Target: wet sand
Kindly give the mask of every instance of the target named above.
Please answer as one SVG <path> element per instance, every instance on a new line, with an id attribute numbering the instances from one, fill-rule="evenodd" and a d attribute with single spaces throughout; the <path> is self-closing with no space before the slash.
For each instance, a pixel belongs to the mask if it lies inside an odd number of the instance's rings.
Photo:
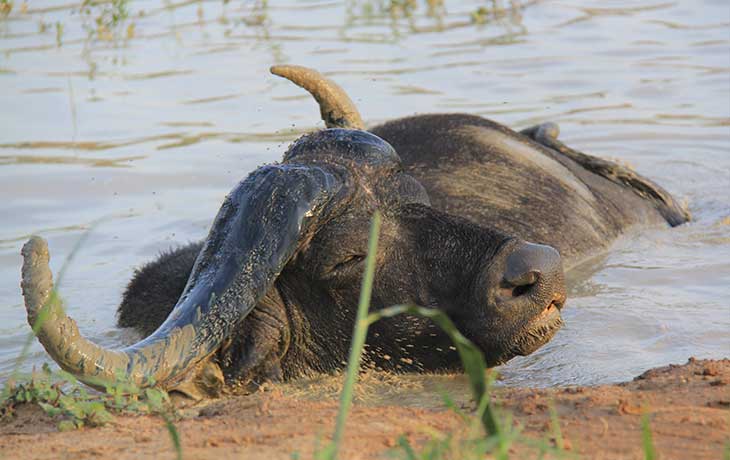
<path id="1" fill-rule="evenodd" d="M 518 388 L 497 388 L 495 392 L 503 411 L 513 413 L 514 424 L 522 426 L 524 439 L 549 439 L 553 446 L 550 406 L 556 408 L 567 454 L 594 459 L 642 459 L 641 425 L 642 413 L 648 413 L 657 453 L 661 459 L 720 459 L 730 443 L 730 360 L 691 360 L 685 364 L 654 368 L 628 382 L 614 385 L 563 387 L 544 389 Z M 266 386 L 260 391 L 248 395 L 230 396 L 198 408 L 186 409 L 181 420 L 176 422 L 186 459 L 289 459 L 295 451 L 303 458 L 312 458 L 313 451 L 332 431 L 337 410 L 335 379 L 323 378 L 321 382 Z M 0 421 L 0 458 L 55 459 L 83 459 L 100 458 L 129 459 L 176 458 L 162 419 L 148 416 L 120 416 L 107 426 L 59 433 L 56 424 L 37 407 L 26 406 L 20 409 L 15 419 Z M 463 433 L 467 427 L 458 415 L 432 400 L 433 393 L 411 386 L 408 379 L 382 376 L 366 377 L 359 388 L 359 398 L 349 419 L 342 459 L 400 458 L 392 453 L 401 435 L 421 446 L 434 433 Z M 510 448 L 511 458 L 536 458 L 538 451 L 522 442 Z M 467 401 L 458 402 L 467 412 L 472 407 Z M 384 393 L 390 394 L 386 404 L 378 397 Z"/>

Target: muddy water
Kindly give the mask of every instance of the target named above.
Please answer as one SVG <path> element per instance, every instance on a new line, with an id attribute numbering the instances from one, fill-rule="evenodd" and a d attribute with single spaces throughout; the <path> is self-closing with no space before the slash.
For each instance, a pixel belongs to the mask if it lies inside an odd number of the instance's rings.
<path id="1" fill-rule="evenodd" d="M 517 128 L 548 120 L 560 122 L 563 140 L 585 151 L 627 162 L 687 202 L 696 220 L 680 228 L 639 230 L 627 234 L 606 254 L 586 262 L 569 274 L 571 288 L 564 329 L 546 347 L 529 357 L 516 359 L 502 368 L 505 384 L 539 385 L 622 381 L 649 367 L 686 360 L 690 356 L 720 358 L 730 354 L 730 8 L 725 0 L 627 1 L 507 2 L 456 1 L 430 8 L 423 1 L 410 13 L 384 11 L 378 2 L 355 1 L 205 2 L 200 1 L 126 1 L 127 17 L 115 22 L 109 5 L 78 12 L 77 2 L 33 1 L 24 8 L 18 1 L 0 28 L 0 377 L 11 372 L 28 334 L 19 286 L 20 246 L 31 233 L 49 239 L 54 273 L 71 253 L 75 255 L 62 277 L 61 292 L 84 333 L 106 346 L 124 343 L 128 334 L 115 327 L 114 310 L 132 270 L 168 248 L 203 237 L 223 197 L 237 181 L 258 165 L 279 159 L 289 141 L 302 132 L 321 127 L 315 105 L 299 88 L 268 75 L 267 68 L 274 63 L 300 63 L 326 71 L 347 89 L 370 124 L 419 112 L 465 112 L 483 115 Z M 34 341 L 23 370 L 49 359 Z M 472 24 L 471 14 L 485 4 L 488 8 L 477 16 L 484 24 Z"/>

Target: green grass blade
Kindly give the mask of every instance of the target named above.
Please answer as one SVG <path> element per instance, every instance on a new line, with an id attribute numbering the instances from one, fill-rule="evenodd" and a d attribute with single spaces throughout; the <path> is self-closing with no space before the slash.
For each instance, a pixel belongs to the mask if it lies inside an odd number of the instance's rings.
<path id="1" fill-rule="evenodd" d="M 176 454 L 176 460 L 183 460 L 183 452 L 180 439 L 179 433 L 176 428 L 169 416 L 164 415 L 163 419 L 173 444 Z"/>
<path id="2" fill-rule="evenodd" d="M 418 460 L 418 456 L 408 440 L 403 434 L 398 439 L 398 445 L 402 448 L 406 455 L 407 460 Z"/>
<path id="3" fill-rule="evenodd" d="M 649 415 L 648 413 L 644 413 L 641 420 L 642 436 L 642 443 L 644 452 L 644 456 L 645 460 L 656 460 L 656 453 L 654 447 L 653 438 L 650 427 Z"/>
<path id="4" fill-rule="evenodd" d="M 551 426 L 557 449 L 563 452 L 565 444 L 561 429 L 558 415 L 553 400 L 549 405 L 549 410 L 551 422 Z"/>
<path id="5" fill-rule="evenodd" d="M 369 237 L 368 252 L 365 263 L 366 266 L 362 284 L 357 312 L 345 381 L 341 395 L 340 402 L 332 444 L 330 458 L 336 459 L 343 436 L 346 421 L 352 402 L 354 388 L 359 372 L 363 348 L 366 340 L 368 325 L 367 318 L 371 297 L 377 251 L 378 239 L 381 223 L 381 216 L 377 211 L 373 216 Z"/>

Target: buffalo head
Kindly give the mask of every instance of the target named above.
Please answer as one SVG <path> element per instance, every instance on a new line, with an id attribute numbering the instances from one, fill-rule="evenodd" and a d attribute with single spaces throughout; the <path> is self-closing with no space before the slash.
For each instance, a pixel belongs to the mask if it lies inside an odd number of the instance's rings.
<path id="1" fill-rule="evenodd" d="M 491 365 L 530 353 L 549 340 L 561 324 L 559 311 L 565 299 L 561 258 L 552 247 L 533 244 L 431 208 L 427 192 L 414 178 L 403 171 L 398 154 L 386 141 L 364 131 L 339 127 L 304 135 L 289 148 L 280 164 L 261 167 L 236 186 L 226 198 L 197 257 L 182 295 L 165 321 L 146 339 L 120 350 L 107 350 L 87 341 L 57 303 L 50 301 L 52 286 L 46 242 L 35 236 L 23 247 L 22 283 L 29 323 L 37 328 L 39 340 L 62 368 L 97 386 L 123 375 L 140 386 L 154 383 L 173 390 L 214 360 L 230 375 L 241 376 L 271 363 L 288 378 L 310 371 L 325 371 L 341 367 L 347 355 L 359 291 L 371 215 L 378 209 L 383 217 L 371 310 L 405 302 L 444 310 L 466 337 L 478 345 Z M 447 340 L 430 321 L 402 316 L 375 325 L 369 334 L 367 359 L 377 367 L 398 370 L 439 370 L 459 368 L 458 359 Z M 360 127 L 360 122 L 345 110 L 328 111 L 333 126 Z M 254 318 L 266 331 L 251 326 Z"/>

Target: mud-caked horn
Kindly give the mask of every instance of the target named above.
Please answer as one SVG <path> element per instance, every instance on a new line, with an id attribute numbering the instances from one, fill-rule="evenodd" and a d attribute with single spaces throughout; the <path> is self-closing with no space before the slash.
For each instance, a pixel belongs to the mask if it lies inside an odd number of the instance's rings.
<path id="1" fill-rule="evenodd" d="M 314 230 L 323 211 L 343 187 L 342 181 L 330 172 L 319 167 L 284 164 L 260 168 L 252 173 L 233 190 L 224 201 L 195 264 L 183 293 L 167 319 L 152 335 L 128 347 L 115 350 L 106 349 L 93 343 L 81 336 L 74 320 L 67 316 L 54 294 L 47 244 L 41 237 L 33 237 L 23 246 L 22 288 L 29 321 L 39 340 L 54 360 L 64 369 L 90 385 L 101 388 L 122 378 L 126 381 L 142 387 L 154 384 L 166 389 L 174 389 L 196 365 L 200 365 L 216 351 L 265 294 L 287 262 L 296 251 L 303 237 Z"/>
<path id="2" fill-rule="evenodd" d="M 315 70 L 306 67 L 293 65 L 277 65 L 270 68 L 272 74 L 286 78 L 309 92 L 319 104 L 321 116 L 327 128 L 343 128 L 360 130 L 364 129 L 364 124 L 358 110 L 352 101 L 341 87 Z"/>

